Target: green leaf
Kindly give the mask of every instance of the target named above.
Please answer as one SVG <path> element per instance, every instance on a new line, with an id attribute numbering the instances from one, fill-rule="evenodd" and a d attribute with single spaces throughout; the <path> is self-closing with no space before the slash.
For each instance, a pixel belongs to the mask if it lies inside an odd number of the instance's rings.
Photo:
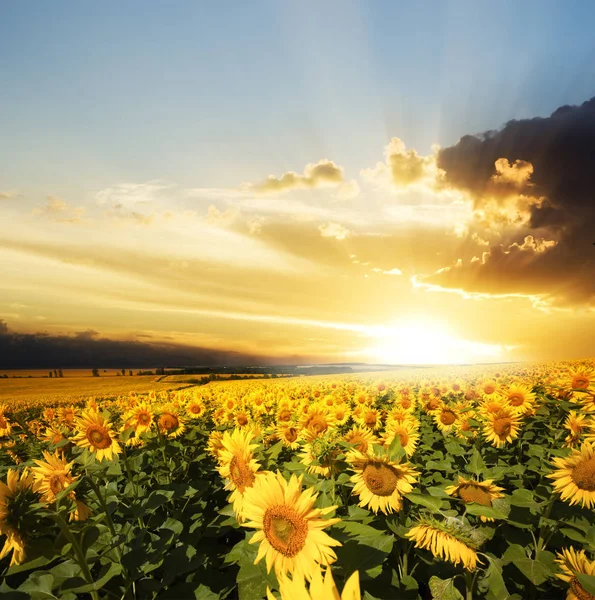
<path id="1" fill-rule="evenodd" d="M 475 503 L 470 503 L 465 505 L 468 514 L 482 516 L 499 520 L 506 520 L 510 512 L 510 506 L 509 501 L 503 498 L 492 500 L 492 506 L 490 507 Z"/>
<path id="2" fill-rule="evenodd" d="M 24 583 L 19 586 L 18 591 L 28 593 L 32 600 L 41 600 L 54 599 L 58 598 L 52 593 L 52 587 L 54 579 L 52 575 L 49 573 L 41 571 L 39 572 L 32 573 Z"/>
<path id="3" fill-rule="evenodd" d="M 517 489 L 513 491 L 512 495 L 509 500 L 511 505 L 519 507 L 523 507 L 535 509 L 539 507 L 542 503 L 537 502 L 534 497 L 534 494 L 530 490 L 522 489 Z"/>
<path id="4" fill-rule="evenodd" d="M 435 576 L 432 576 L 429 581 L 429 585 L 432 596 L 432 600 L 463 600 L 463 597 L 454 584 L 454 578 L 452 578 L 445 580 L 439 578 Z"/>
<path id="5" fill-rule="evenodd" d="M 413 503 L 423 506 L 429 509 L 433 512 L 438 512 L 442 505 L 442 499 L 440 498 L 415 492 L 413 492 L 403 496 Z"/>
<path id="6" fill-rule="evenodd" d="M 502 574 L 502 561 L 494 557 L 487 555 L 486 556 L 489 562 L 489 567 L 486 569 L 483 582 L 488 588 L 486 595 L 487 600 L 506 600 L 510 595 L 506 587 Z"/>
<path id="7" fill-rule="evenodd" d="M 527 555 L 524 547 L 518 544 L 511 544 L 507 549 L 502 557 L 502 560 L 504 564 L 527 558 Z"/>
<path id="8" fill-rule="evenodd" d="M 471 457 L 467 466 L 467 470 L 476 475 L 480 475 L 486 468 L 485 462 L 476 448 L 473 448 L 473 452 Z"/>
<path id="9" fill-rule="evenodd" d="M 575 574 L 584 590 L 590 594 L 595 595 L 595 575 L 589 575 L 577 572 Z"/>

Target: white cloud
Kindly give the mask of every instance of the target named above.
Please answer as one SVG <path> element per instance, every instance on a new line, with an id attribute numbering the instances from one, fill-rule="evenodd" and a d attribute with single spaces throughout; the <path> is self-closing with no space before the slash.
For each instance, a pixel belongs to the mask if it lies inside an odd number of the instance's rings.
<path id="1" fill-rule="evenodd" d="M 351 232 L 346 228 L 340 224 L 331 222 L 324 225 L 320 225 L 319 230 L 324 238 L 325 237 L 334 238 L 338 240 L 344 240 L 349 236 Z"/>

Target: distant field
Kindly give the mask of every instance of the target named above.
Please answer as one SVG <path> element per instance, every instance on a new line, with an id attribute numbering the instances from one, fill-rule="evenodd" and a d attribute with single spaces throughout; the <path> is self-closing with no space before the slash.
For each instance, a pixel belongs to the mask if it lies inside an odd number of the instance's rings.
<path id="1" fill-rule="evenodd" d="M 33 377 L 39 378 L 49 376 L 50 369 L 44 369 L 12 370 L 0 369 L 0 377 L 6 375 L 10 378 Z M 92 369 L 62 369 L 63 378 L 70 377 L 93 377 Z M 100 377 L 112 377 L 121 376 L 121 369 L 99 369 Z M 138 371 L 144 369 L 131 369 L 134 375 Z M 125 369 L 126 377 L 128 377 L 129 369 Z"/>
<path id="2" fill-rule="evenodd" d="M 210 374 L 187 374 L 183 375 L 171 375 L 163 377 L 162 381 L 173 382 L 185 382 L 199 380 L 205 377 L 209 377 Z M 265 377 L 261 374 L 237 374 L 238 377 L 245 378 L 258 379 L 262 379 Z M 211 374 L 221 379 L 227 379 L 233 376 L 229 373 Z"/>
<path id="3" fill-rule="evenodd" d="M 102 398 L 127 394 L 132 391 L 143 393 L 153 390 L 157 391 L 164 390 L 179 389 L 188 386 L 181 382 L 163 381 L 159 383 L 160 376 L 104 377 L 66 376 L 66 371 L 63 378 L 16 378 L 0 379 L 0 402 L 15 401 L 22 402 L 32 401 L 32 403 L 70 401 L 74 402 L 92 397 Z"/>

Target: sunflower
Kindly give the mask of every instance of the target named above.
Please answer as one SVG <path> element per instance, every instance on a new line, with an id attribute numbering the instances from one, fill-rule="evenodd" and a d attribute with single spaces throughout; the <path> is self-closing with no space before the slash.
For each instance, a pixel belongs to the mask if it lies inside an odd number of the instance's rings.
<path id="1" fill-rule="evenodd" d="M 354 571 L 346 582 L 342 592 L 340 595 L 332 575 L 331 568 L 327 567 L 323 578 L 321 570 L 315 571 L 308 589 L 304 578 L 299 576 L 291 579 L 287 577 L 280 577 L 279 582 L 279 589 L 281 596 L 281 600 L 319 600 L 323 599 L 334 600 L 361 600 L 361 594 L 359 580 L 359 571 Z M 267 600 L 277 600 L 274 596 L 267 587 Z"/>
<path id="2" fill-rule="evenodd" d="M 307 466 L 307 472 L 327 477 L 335 474 L 337 470 L 335 459 L 339 453 L 337 446 L 328 436 L 314 437 L 311 441 L 305 443 L 299 456 L 301 463 Z"/>
<path id="3" fill-rule="evenodd" d="M 479 388 L 481 393 L 487 396 L 493 395 L 497 392 L 498 388 L 498 384 L 495 380 L 491 379 L 485 381 L 480 384 Z"/>
<path id="4" fill-rule="evenodd" d="M 367 406 L 356 408 L 353 413 L 353 417 L 356 423 L 362 427 L 366 427 L 373 431 L 380 429 L 382 425 L 382 417 L 380 411 L 374 408 Z"/>
<path id="5" fill-rule="evenodd" d="M 389 447 L 396 437 L 399 437 L 400 443 L 405 452 L 407 457 L 411 457 L 414 453 L 420 437 L 417 427 L 411 421 L 405 421 L 389 426 L 382 438 L 382 442 L 385 447 Z"/>
<path id="6" fill-rule="evenodd" d="M 534 412 L 536 401 L 536 394 L 532 392 L 532 390 L 530 386 L 519 384 L 513 384 L 508 387 L 508 389 L 502 392 L 503 396 L 507 399 L 508 404 L 518 410 L 523 414 L 530 414 Z"/>
<path id="7" fill-rule="evenodd" d="M 42 451 L 44 460 L 33 460 L 38 466 L 31 469 L 37 484 L 37 489 L 45 502 L 52 503 L 55 501 L 57 495 L 73 483 L 78 478 L 72 476 L 71 473 L 73 462 L 68 462 L 56 451 L 53 455 L 46 451 Z M 70 495 L 74 500 L 74 491 Z"/>
<path id="8" fill-rule="evenodd" d="M 435 557 L 452 562 L 455 566 L 461 562 L 466 570 L 473 571 L 477 567 L 478 559 L 475 545 L 470 536 L 465 530 L 465 526 L 453 519 L 441 522 L 431 518 L 424 518 L 405 535 L 415 543 L 415 547 L 430 550 Z"/>
<path id="9" fill-rule="evenodd" d="M 567 592 L 566 600 L 595 600 L 595 597 L 582 587 L 576 575 L 576 572 L 590 576 L 595 576 L 595 561 L 589 561 L 586 556 L 584 550 L 576 551 L 573 547 L 562 549 L 562 553 L 557 553 L 557 557 L 556 562 L 560 564 L 563 573 L 556 576 L 569 584 L 569 588 Z"/>
<path id="10" fill-rule="evenodd" d="M 307 412 L 302 417 L 300 421 L 301 427 L 312 437 L 323 435 L 334 422 L 334 416 L 327 407 L 315 405 L 314 407 L 309 407 Z"/>
<path id="11" fill-rule="evenodd" d="M 339 403 L 334 406 L 331 411 L 334 419 L 334 423 L 338 426 L 344 425 L 348 421 L 351 414 L 351 410 L 347 404 L 343 403 Z"/>
<path id="12" fill-rule="evenodd" d="M 186 416 L 190 419 L 198 419 L 204 416 L 206 409 L 206 404 L 200 398 L 194 398 L 189 400 L 185 407 Z"/>
<path id="13" fill-rule="evenodd" d="M 171 438 L 178 438 L 185 430 L 185 421 L 181 416 L 178 411 L 173 405 L 170 404 L 159 409 L 159 415 L 157 421 L 157 426 L 160 433 L 165 436 Z"/>
<path id="14" fill-rule="evenodd" d="M 476 419 L 476 414 L 474 410 L 466 410 L 460 414 L 455 427 L 455 434 L 457 438 L 462 439 L 467 439 L 470 433 L 472 437 L 477 436 L 477 432 L 476 428 L 469 422 Z"/>
<path id="15" fill-rule="evenodd" d="M 219 452 L 219 465 L 218 469 L 220 476 L 228 481 L 223 489 L 232 491 L 229 500 L 232 504 L 238 520 L 241 521 L 243 499 L 246 489 L 251 488 L 254 484 L 260 465 L 254 458 L 253 452 L 259 444 L 252 444 L 253 436 L 250 430 L 235 428 L 233 432 L 225 431 L 221 439 L 221 448 Z"/>
<path id="16" fill-rule="evenodd" d="M 284 402 L 285 403 L 280 404 L 277 410 L 276 417 L 275 421 L 279 424 L 284 423 L 289 423 L 293 420 L 294 416 L 294 412 L 289 404 Z"/>
<path id="17" fill-rule="evenodd" d="M 246 427 L 251 424 L 252 418 L 249 412 L 243 409 L 235 410 L 233 419 L 236 427 L 242 427 L 240 428 Z"/>
<path id="18" fill-rule="evenodd" d="M 146 431 L 150 428 L 154 421 L 154 414 L 149 405 L 146 401 L 139 401 L 136 405 L 128 411 L 124 413 L 122 417 L 123 423 L 122 429 L 134 428 L 135 435 L 137 436 Z"/>
<path id="19" fill-rule="evenodd" d="M 521 421 L 517 412 L 510 409 L 504 409 L 495 413 L 491 413 L 488 417 L 486 422 L 483 427 L 484 435 L 489 442 L 494 446 L 498 448 L 518 437 Z"/>
<path id="20" fill-rule="evenodd" d="M 76 421 L 78 432 L 72 440 L 80 447 L 87 448 L 96 455 L 97 461 L 109 460 L 113 459 L 114 455 L 121 453 L 121 448 L 107 418 L 95 411 L 89 410 L 84 412 Z"/>
<path id="21" fill-rule="evenodd" d="M 335 506 L 319 509 L 314 507 L 317 495 L 312 488 L 302 491 L 302 477 L 291 476 L 288 483 L 280 473 L 264 472 L 255 482 L 253 487 L 247 489 L 244 495 L 243 515 L 247 521 L 243 526 L 258 529 L 248 543 L 260 543 L 255 564 L 265 558 L 268 573 L 273 567 L 278 578 L 290 573 L 293 577 L 311 580 L 315 575 L 321 566 L 327 566 L 336 560 L 336 555 L 331 547 L 342 545 L 327 534 L 324 529 L 340 521 L 338 518 L 320 518 L 335 510 Z"/>
<path id="22" fill-rule="evenodd" d="M 288 425 L 280 425 L 275 428 L 275 434 L 278 439 L 283 443 L 283 445 L 293 450 L 297 449 L 299 446 L 299 433 L 298 429 L 292 426 Z"/>
<path id="23" fill-rule="evenodd" d="M 569 434 L 565 439 L 564 446 L 569 447 L 574 447 L 578 445 L 583 434 L 590 425 L 590 420 L 587 419 L 587 415 L 579 413 L 575 411 L 570 411 L 564 424 L 564 428 L 569 430 Z M 590 441 L 587 435 L 587 441 Z"/>
<path id="24" fill-rule="evenodd" d="M 221 431 L 213 431 L 209 436 L 207 444 L 207 450 L 210 455 L 218 461 L 219 461 L 219 456 L 223 446 L 222 442 L 223 434 Z"/>
<path id="25" fill-rule="evenodd" d="M 350 430 L 343 435 L 343 440 L 349 444 L 354 445 L 354 450 L 363 454 L 367 454 L 368 450 L 373 444 L 378 442 L 377 437 L 368 429 L 364 427 L 353 426 Z"/>
<path id="26" fill-rule="evenodd" d="M 352 492 L 360 497 L 359 506 L 370 508 L 375 514 L 379 510 L 385 514 L 399 511 L 402 506 L 402 496 L 411 492 L 413 488 L 412 484 L 416 482 L 418 473 L 409 463 L 400 463 L 390 460 L 387 455 L 377 456 L 365 455 L 361 453 L 355 453 L 348 458 L 349 462 L 355 473 L 350 480 L 355 484 Z"/>
<path id="27" fill-rule="evenodd" d="M 12 430 L 12 427 L 10 422 L 6 416 L 6 412 L 8 408 L 6 404 L 0 404 L 0 437 L 9 436 Z"/>
<path id="28" fill-rule="evenodd" d="M 595 446 L 586 441 L 579 450 L 572 450 L 571 454 L 564 458 L 554 458 L 552 462 L 557 469 L 547 477 L 554 480 L 553 485 L 555 491 L 560 494 L 561 499 L 572 505 L 580 503 L 582 507 L 591 508 L 595 506 Z"/>
<path id="29" fill-rule="evenodd" d="M 563 383 L 563 389 L 572 390 L 584 393 L 595 392 L 595 371 L 591 369 L 584 368 L 580 369 L 571 369 Z"/>
<path id="30" fill-rule="evenodd" d="M 75 425 L 76 418 L 77 416 L 75 407 L 71 406 L 58 409 L 58 418 L 61 424 L 71 428 Z"/>
<path id="31" fill-rule="evenodd" d="M 491 508 L 493 499 L 502 498 L 504 489 L 492 484 L 493 480 L 477 481 L 459 476 L 457 485 L 449 486 L 445 488 L 446 493 L 451 496 L 459 498 L 466 504 L 475 503 Z M 480 516 L 481 521 L 485 522 L 495 520 L 488 517 Z"/>
<path id="32" fill-rule="evenodd" d="M 27 515 L 29 506 L 39 501 L 39 496 L 35 488 L 34 476 L 25 469 L 20 476 L 17 470 L 8 469 L 6 484 L 0 481 L 0 535 L 5 535 L 6 539 L 3 547 L 0 551 L 0 560 L 12 552 L 10 565 L 21 564 L 25 559 L 25 545 L 27 538 L 27 532 L 30 521 Z"/>
<path id="33" fill-rule="evenodd" d="M 452 432 L 456 425 L 458 418 L 458 414 L 454 407 L 443 405 L 440 409 L 436 410 L 433 415 L 434 421 L 440 431 L 445 434 Z"/>

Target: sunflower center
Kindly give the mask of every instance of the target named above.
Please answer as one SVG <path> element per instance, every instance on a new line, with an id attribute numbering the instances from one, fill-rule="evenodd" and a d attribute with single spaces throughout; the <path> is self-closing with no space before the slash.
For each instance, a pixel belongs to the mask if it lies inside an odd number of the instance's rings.
<path id="1" fill-rule="evenodd" d="M 288 410 L 281 410 L 278 416 L 278 421 L 283 422 L 289 421 L 291 418 L 291 412 Z"/>
<path id="2" fill-rule="evenodd" d="M 298 434 L 296 428 L 290 427 L 285 432 L 285 438 L 288 442 L 292 443 L 296 441 L 298 437 Z"/>
<path id="3" fill-rule="evenodd" d="M 373 428 L 376 424 L 377 417 L 375 413 L 371 412 L 368 412 L 365 417 L 364 421 L 366 426 Z"/>
<path id="4" fill-rule="evenodd" d="M 368 462 L 362 472 L 363 479 L 367 487 L 374 495 L 381 496 L 388 496 L 392 495 L 396 488 L 399 479 L 397 470 L 391 466 L 381 462 Z"/>
<path id="5" fill-rule="evenodd" d="M 410 407 L 411 406 L 411 402 L 410 398 L 406 397 L 403 397 L 401 400 L 400 405 L 401 403 L 402 408 L 406 409 Z"/>
<path id="6" fill-rule="evenodd" d="M 99 425 L 95 424 L 90 424 L 86 431 L 86 436 L 91 445 L 98 449 L 105 449 L 111 446 L 111 438 L 107 430 L 103 427 Z"/>
<path id="7" fill-rule="evenodd" d="M 170 413 L 165 413 L 160 417 L 159 422 L 161 428 L 167 432 L 171 432 L 178 428 L 179 424 L 179 420 L 174 414 Z"/>
<path id="8" fill-rule="evenodd" d="M 453 411 L 449 410 L 443 410 L 440 416 L 440 421 L 445 425 L 452 425 L 456 420 L 456 415 Z"/>
<path id="9" fill-rule="evenodd" d="M 586 591 L 580 584 L 577 577 L 573 577 L 569 582 L 570 588 L 574 594 L 575 597 L 579 600 L 595 600 L 595 596 Z"/>
<path id="10" fill-rule="evenodd" d="M 252 487 L 255 479 L 254 473 L 244 459 L 240 455 L 235 455 L 230 462 L 230 475 L 233 482 L 237 489 L 242 493 L 249 487 Z"/>
<path id="11" fill-rule="evenodd" d="M 474 502 L 486 506 L 492 506 L 490 494 L 486 490 L 479 486 L 469 485 L 464 485 L 459 488 L 459 496 L 466 503 Z"/>
<path id="12" fill-rule="evenodd" d="M 307 429 L 316 434 L 320 434 L 325 432 L 328 428 L 328 424 L 325 418 L 319 415 L 315 415 L 309 420 L 307 425 Z"/>
<path id="13" fill-rule="evenodd" d="M 431 410 L 438 408 L 439 404 L 439 400 L 436 398 L 431 398 L 428 403 L 427 406 L 428 409 Z"/>
<path id="14" fill-rule="evenodd" d="M 62 474 L 52 474 L 49 479 L 49 485 L 50 489 L 55 496 L 67 487 L 66 481 L 66 477 Z"/>
<path id="15" fill-rule="evenodd" d="M 595 491 L 595 457 L 580 462 L 573 470 L 571 476 L 576 485 L 581 489 L 592 492 Z"/>
<path id="16" fill-rule="evenodd" d="M 497 418 L 494 422 L 493 427 L 496 434 L 502 439 L 504 439 L 508 437 L 511 431 L 512 427 L 512 423 L 510 419 L 506 417 Z"/>
<path id="17" fill-rule="evenodd" d="M 357 450 L 363 453 L 367 451 L 368 447 L 368 443 L 360 433 L 354 433 L 347 436 L 346 439 L 347 442 L 354 445 Z"/>
<path id="18" fill-rule="evenodd" d="M 587 377 L 583 376 L 575 376 L 572 381 L 572 385 L 573 389 L 587 389 L 589 386 L 590 381 Z"/>
<path id="19" fill-rule="evenodd" d="M 138 424 L 145 426 L 149 424 L 150 420 L 150 416 L 146 413 L 140 413 L 137 418 Z"/>
<path id="20" fill-rule="evenodd" d="M 200 405 L 194 404 L 190 406 L 190 412 L 193 414 L 197 415 L 201 413 L 202 411 L 202 409 Z"/>
<path id="21" fill-rule="evenodd" d="M 484 387 L 484 392 L 488 395 L 489 395 L 495 392 L 495 386 L 489 384 Z"/>
<path id="22" fill-rule="evenodd" d="M 403 448 L 407 445 L 409 440 L 409 436 L 407 432 L 403 431 L 398 433 L 400 439 L 400 443 Z"/>
<path id="23" fill-rule="evenodd" d="M 520 393 L 516 392 L 509 395 L 509 401 L 512 406 L 521 406 L 524 402 L 524 396 Z"/>
<path id="24" fill-rule="evenodd" d="M 237 416 L 237 421 L 238 425 L 243 426 L 244 426 L 248 424 L 248 419 L 245 413 L 239 413 Z"/>
<path id="25" fill-rule="evenodd" d="M 292 508 L 288 506 L 280 505 L 267 509 L 263 518 L 263 531 L 268 541 L 275 550 L 287 557 L 292 557 L 297 555 L 305 545 L 308 532 L 308 526 L 307 521 Z"/>

